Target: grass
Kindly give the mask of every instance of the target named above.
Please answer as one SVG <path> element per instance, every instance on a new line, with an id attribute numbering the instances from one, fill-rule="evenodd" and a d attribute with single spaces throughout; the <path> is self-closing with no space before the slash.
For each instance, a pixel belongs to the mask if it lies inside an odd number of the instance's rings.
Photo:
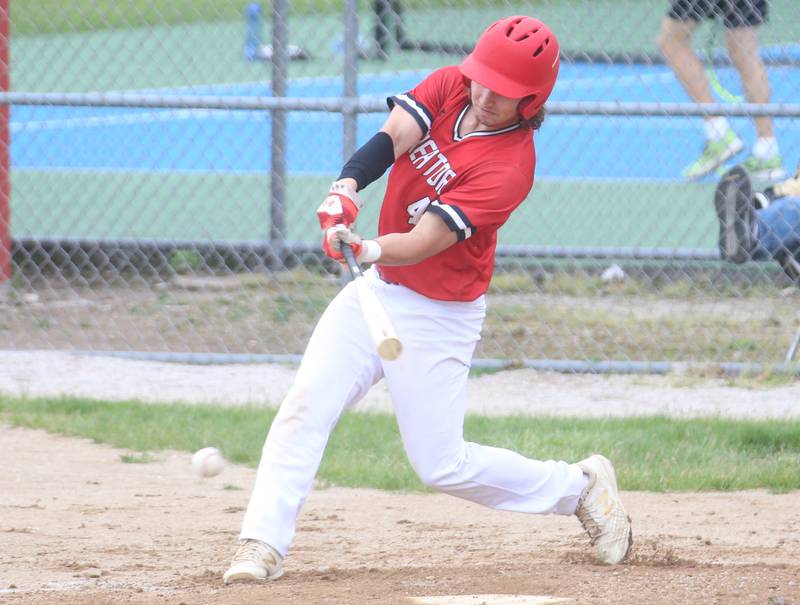
<path id="1" fill-rule="evenodd" d="M 24 0 L 11 3 L 11 17 L 13 31 L 18 34 L 54 33 L 68 31 L 86 31 L 137 26 L 238 20 L 242 18 L 245 8 L 252 0 L 230 0 L 224 3 L 213 0 L 128 0 L 123 3 L 113 0 L 72 0 L 66 10 L 62 0 Z M 289 4 L 294 13 L 342 11 L 343 1 L 333 2 L 318 0 L 296 0 Z M 404 2 L 405 8 L 429 8 L 436 5 L 428 1 Z M 451 2 L 442 3 L 449 7 L 470 6 L 470 1 Z M 261 1 L 264 17 L 269 17 L 270 3 Z"/>
<path id="2" fill-rule="evenodd" d="M 11 12 L 12 31 L 18 35 L 59 33 L 73 31 L 92 31 L 121 28 L 241 20 L 246 7 L 254 0 L 230 0 L 222 3 L 217 0 L 128 0 L 122 3 L 117 0 L 72 0 L 66 8 L 62 0 L 27 0 L 11 2 Z M 343 9 L 343 0 L 334 3 L 324 0 L 296 0 L 290 3 L 290 10 L 295 14 L 339 12 Z M 270 4 L 261 0 L 262 13 L 266 20 L 270 17 Z M 430 6 L 429 2 L 406 2 L 405 4 L 425 8 Z M 466 1 L 460 5 L 469 5 Z"/>
<path id="3" fill-rule="evenodd" d="M 16 34 L 45 34 L 72 31 L 94 31 L 108 29 L 154 25 L 240 20 L 250 0 L 236 0 L 225 2 L 214 0 L 131 0 L 121 3 L 116 0 L 73 0 L 66 10 L 62 0 L 25 0 L 25 2 L 11 2 L 11 15 L 12 31 Z M 300 1 L 295 8 L 320 10 L 320 3 Z M 269 14 L 268 4 L 262 3 L 265 16 Z"/>
<path id="4" fill-rule="evenodd" d="M 699 365 L 670 373 L 667 377 L 670 387 L 677 389 L 687 389 L 708 386 L 711 380 L 728 387 L 755 390 L 760 390 L 785 387 L 790 387 L 798 383 L 798 373 L 790 367 L 765 365 L 758 371 L 746 371 L 736 374 L 727 372 L 718 364 L 709 364 L 705 366 Z M 633 384 L 646 384 L 648 380 L 647 376 L 633 377 Z"/>
<path id="5" fill-rule="evenodd" d="M 617 464 L 620 482 L 625 490 L 672 491 L 763 489 L 782 492 L 800 489 L 800 421 L 737 421 L 714 418 L 695 420 L 678 420 L 661 417 L 580 420 L 549 417 L 467 417 L 464 436 L 470 441 L 512 449 L 532 458 L 575 461 L 595 452 L 603 452 Z M 266 433 L 275 411 L 267 408 L 144 404 L 137 402 L 116 403 L 78 399 L 24 399 L 0 397 L 0 421 L 11 425 L 44 429 L 50 432 L 83 437 L 127 450 L 120 460 L 130 463 L 145 463 L 154 459 L 151 452 L 168 449 L 191 452 L 213 443 L 231 462 L 256 467 Z M 418 491 L 424 489 L 407 462 L 393 415 L 374 413 L 345 413 L 331 437 L 318 477 L 323 485 Z"/>
<path id="6" fill-rule="evenodd" d="M 136 453 L 120 454 L 120 461 L 127 464 L 147 464 L 155 461 L 157 459 L 148 452 L 143 452 L 141 453 Z"/>
<path id="7" fill-rule="evenodd" d="M 701 273 L 660 281 L 647 273 L 633 273 L 622 283 L 603 283 L 595 273 L 578 270 L 547 273 L 525 272 L 513 269 L 495 272 L 488 298 L 490 304 L 477 357 L 509 357 L 514 350 L 519 357 L 558 359 L 607 359 L 667 361 L 746 361 L 773 363 L 782 361 L 796 328 L 795 311 L 799 291 L 783 291 L 781 285 L 758 280 L 728 286 L 723 275 L 714 282 Z"/>
<path id="8" fill-rule="evenodd" d="M 13 33 L 19 35 L 83 31 L 166 24 L 178 24 L 241 20 L 245 7 L 253 0 L 231 0 L 224 2 L 208 0 L 72 0 L 67 3 L 60 0 L 12 0 L 10 9 Z M 587 0 L 564 2 L 529 0 L 525 2 L 506 3 L 504 14 L 534 14 L 541 17 L 557 31 L 567 31 L 583 45 L 594 41 L 594 46 L 618 48 L 620 44 L 652 51 L 653 38 L 666 8 L 659 4 L 630 0 Z M 465 21 L 471 14 L 474 20 L 498 7 L 501 3 L 476 3 L 470 0 L 408 0 L 402 3 L 411 32 L 431 26 L 426 19 L 431 11 L 439 11 L 446 16 L 458 15 Z M 793 0 L 772 0 L 770 13 L 772 17 L 762 37 L 768 43 L 778 40 L 793 41 Z M 293 16 L 341 12 L 344 0 L 295 0 L 290 5 Z M 575 26 L 576 16 L 610 13 L 617 16 L 622 24 L 629 23 L 623 34 L 617 36 L 583 25 L 585 19 L 577 18 L 579 26 Z M 261 0 L 263 14 L 268 18 L 271 3 Z M 371 17 L 371 7 L 362 2 L 361 13 Z M 459 23 L 450 23 L 457 36 L 460 32 Z M 415 12 L 421 15 L 414 21 Z M 444 37 L 449 32 L 439 32 Z"/>
<path id="9" fill-rule="evenodd" d="M 800 302 L 800 290 L 759 275 L 734 285 L 728 274 L 710 271 L 674 276 L 673 288 L 668 288 L 668 278 L 635 269 L 623 284 L 600 283 L 596 269 L 524 267 L 513 264 L 497 269 L 489 291 L 487 316 L 475 357 L 492 359 L 629 360 L 705 363 L 713 373 L 720 362 L 782 363 L 797 328 L 796 311 Z M 80 334 L 85 348 L 100 350 L 137 347 L 147 350 L 194 350 L 198 352 L 301 354 L 320 315 L 342 286 L 340 279 L 317 265 L 298 265 L 288 271 L 239 273 L 240 268 L 192 271 L 179 279 L 172 274 L 174 267 L 165 260 L 164 275 L 143 278 L 130 273 L 87 275 L 90 285 L 77 278 L 64 284 L 55 279 L 34 282 L 37 276 L 30 272 L 31 286 L 13 284 L 0 323 L 0 344 L 12 349 L 25 342 L 27 348 L 74 348 L 75 334 Z M 798 377 L 767 369 L 762 375 L 743 377 L 738 386 L 776 386 L 793 383 Z M 84 307 L 61 307 L 58 301 L 77 297 L 86 301 Z M 31 294 L 39 298 L 36 306 L 24 303 Z M 96 308 L 108 309 L 103 313 L 91 312 Z"/>

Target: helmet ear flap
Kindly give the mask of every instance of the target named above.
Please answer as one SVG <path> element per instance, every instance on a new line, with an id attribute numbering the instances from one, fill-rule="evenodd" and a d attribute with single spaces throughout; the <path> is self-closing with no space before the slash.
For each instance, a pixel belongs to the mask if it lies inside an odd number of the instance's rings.
<path id="1" fill-rule="evenodd" d="M 539 108 L 536 100 L 538 95 L 531 95 L 524 98 L 518 103 L 518 111 L 524 120 L 528 120 L 534 117 Z"/>

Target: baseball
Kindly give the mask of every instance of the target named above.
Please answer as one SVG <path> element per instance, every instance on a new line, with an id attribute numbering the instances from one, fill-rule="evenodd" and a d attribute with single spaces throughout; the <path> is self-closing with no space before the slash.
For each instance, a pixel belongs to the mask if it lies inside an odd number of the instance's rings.
<path id="1" fill-rule="evenodd" d="M 214 447 L 207 447 L 197 451 L 192 458 L 192 467 L 195 473 L 202 477 L 207 478 L 218 475 L 223 469 L 225 465 L 225 461 L 222 455 L 218 449 Z"/>

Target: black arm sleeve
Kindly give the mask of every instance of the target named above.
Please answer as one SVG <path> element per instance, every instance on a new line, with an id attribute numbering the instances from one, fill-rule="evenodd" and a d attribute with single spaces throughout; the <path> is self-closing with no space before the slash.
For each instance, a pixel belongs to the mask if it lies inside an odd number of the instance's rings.
<path id="1" fill-rule="evenodd" d="M 381 131 L 374 135 L 370 140 L 357 150 L 344 166 L 338 178 L 354 178 L 357 183 L 357 190 L 361 190 L 382 176 L 394 162 L 394 146 L 391 137 L 386 133 Z"/>

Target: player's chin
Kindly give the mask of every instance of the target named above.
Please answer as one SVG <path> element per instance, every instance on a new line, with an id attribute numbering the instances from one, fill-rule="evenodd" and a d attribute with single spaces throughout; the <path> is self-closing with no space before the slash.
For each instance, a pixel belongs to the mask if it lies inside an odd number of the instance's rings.
<path id="1" fill-rule="evenodd" d="M 498 129 L 507 126 L 517 120 L 517 115 L 509 115 L 489 110 L 482 109 L 477 112 L 477 118 L 479 122 L 489 129 Z"/>
<path id="2" fill-rule="evenodd" d="M 489 128 L 495 128 L 500 121 L 499 116 L 495 113 L 483 110 L 478 112 L 477 117 L 479 122 L 485 126 Z"/>

